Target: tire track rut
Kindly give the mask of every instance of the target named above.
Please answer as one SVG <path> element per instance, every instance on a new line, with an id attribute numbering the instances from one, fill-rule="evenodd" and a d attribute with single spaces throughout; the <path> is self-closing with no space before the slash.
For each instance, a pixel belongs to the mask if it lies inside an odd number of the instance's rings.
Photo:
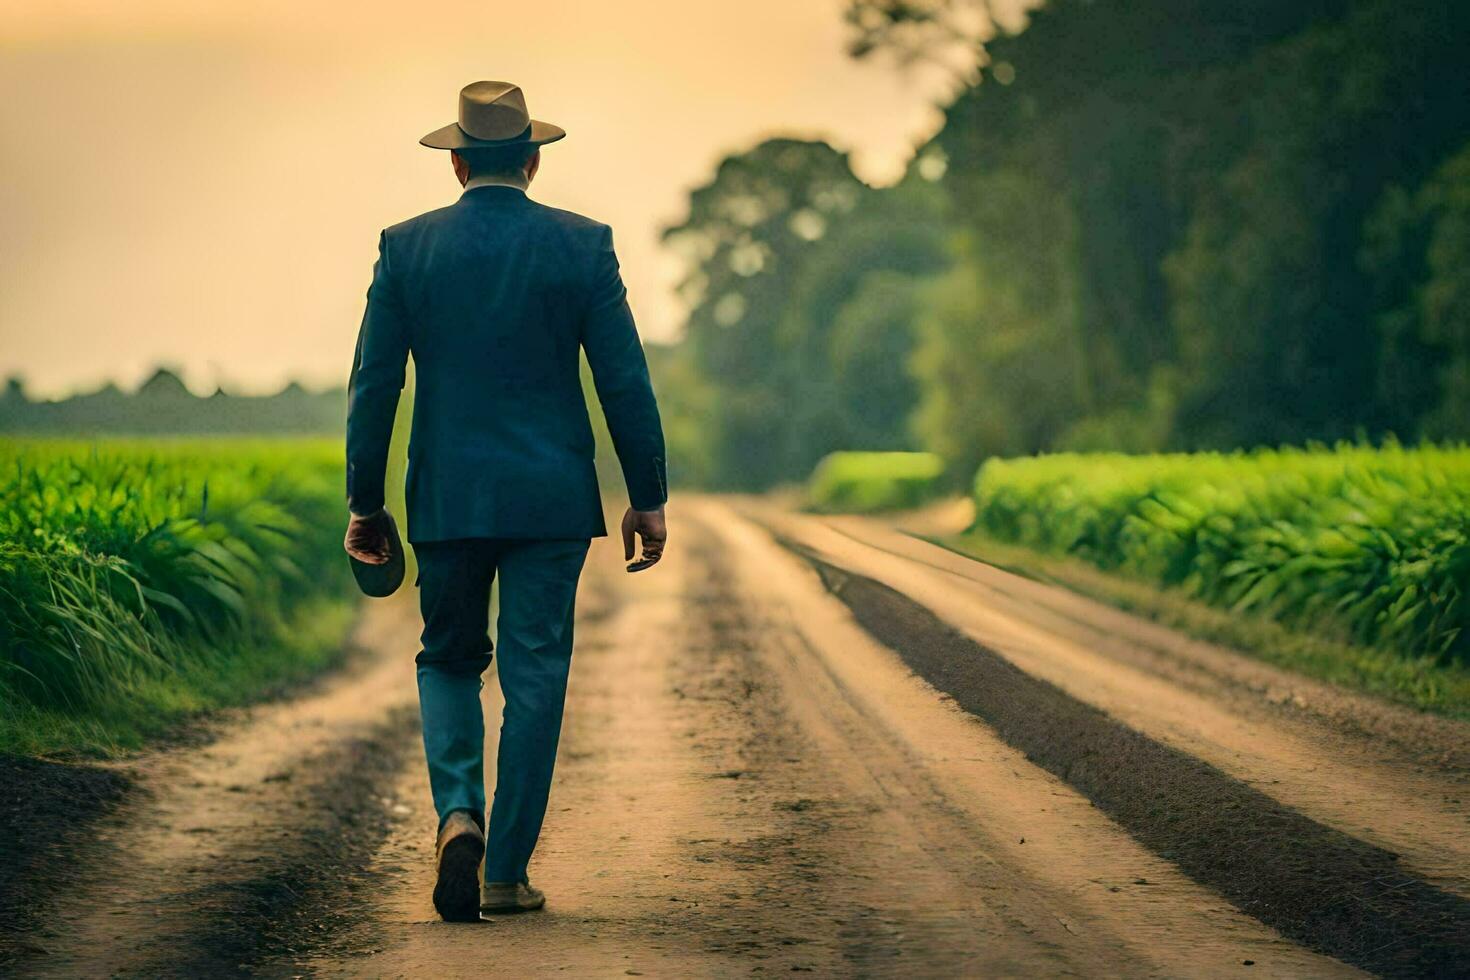
<path id="1" fill-rule="evenodd" d="M 1303 944 L 1375 973 L 1398 976 L 1450 976 L 1470 961 L 1470 903 L 1401 871 L 1395 855 L 1312 821 L 1193 757 L 1144 736 L 1017 667 L 951 627 L 919 603 L 882 584 L 827 563 L 799 543 L 783 540 L 782 545 L 804 557 L 871 635 L 900 654 L 919 675 L 985 721 L 1030 760 L 1080 790 L 1144 844 L 1260 920 Z"/>

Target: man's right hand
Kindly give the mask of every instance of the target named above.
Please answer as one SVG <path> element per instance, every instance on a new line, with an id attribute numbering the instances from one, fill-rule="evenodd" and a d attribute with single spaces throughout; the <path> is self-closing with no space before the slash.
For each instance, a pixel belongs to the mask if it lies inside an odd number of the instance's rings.
<path id="1" fill-rule="evenodd" d="M 633 561 L 635 550 L 634 543 L 635 533 L 642 541 L 642 558 L 628 567 L 628 571 L 639 571 L 652 566 L 661 559 L 667 537 L 664 507 L 651 511 L 640 511 L 629 508 L 624 514 L 621 525 L 626 561 Z"/>
<path id="2" fill-rule="evenodd" d="M 344 542 L 344 548 L 351 557 L 366 564 L 379 565 L 387 563 L 391 556 L 391 546 L 388 531 L 388 518 L 386 509 L 380 509 L 374 514 L 363 516 L 351 515 Z"/>

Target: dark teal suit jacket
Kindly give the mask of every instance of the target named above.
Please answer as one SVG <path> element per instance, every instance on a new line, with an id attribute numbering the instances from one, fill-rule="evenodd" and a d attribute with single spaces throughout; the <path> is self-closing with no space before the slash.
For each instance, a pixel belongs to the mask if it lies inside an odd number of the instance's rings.
<path id="1" fill-rule="evenodd" d="M 594 462 L 594 441 L 579 375 L 579 350 L 585 350 L 634 509 L 653 510 L 666 501 L 665 449 L 659 414 L 607 225 L 532 201 L 516 187 L 486 186 L 467 190 L 456 203 L 384 230 L 350 380 L 347 431 L 347 486 L 350 509 L 362 515 L 381 508 L 390 438 L 409 354 L 415 360 L 416 384 L 407 481 L 408 538 L 416 542 L 465 538 L 587 538 L 606 534 Z"/>

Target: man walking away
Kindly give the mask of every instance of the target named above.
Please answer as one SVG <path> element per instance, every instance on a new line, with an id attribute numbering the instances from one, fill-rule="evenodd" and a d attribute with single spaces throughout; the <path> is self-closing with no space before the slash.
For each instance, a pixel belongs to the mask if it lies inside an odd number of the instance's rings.
<path id="1" fill-rule="evenodd" d="M 658 411 L 607 225 L 529 200 L 525 191 L 540 166 L 540 147 L 566 135 L 561 128 L 529 118 L 522 90 L 506 82 L 480 81 L 460 92 L 458 121 L 423 137 L 422 145 L 448 150 L 464 194 L 454 203 L 383 231 L 350 380 L 347 432 L 348 552 L 363 574 L 401 561 L 396 530 L 384 507 L 385 471 L 393 422 L 410 352 L 415 360 L 416 384 L 407 480 L 408 537 L 418 558 L 424 627 L 417 671 L 425 749 L 438 825 L 435 907 L 446 921 L 477 921 L 481 912 L 524 911 L 545 904 L 526 873 L 547 806 L 572 650 L 575 591 L 591 538 L 606 535 L 593 459 L 594 441 L 579 377 L 579 351 L 585 351 L 631 499 L 622 523 L 625 558 L 632 560 L 635 534 L 642 541 L 638 571 L 659 561 L 665 544 L 665 449 Z M 494 798 L 486 824 L 480 677 L 493 658 L 488 631 L 489 592 L 495 576 L 500 576 L 498 676 L 504 699 Z"/>

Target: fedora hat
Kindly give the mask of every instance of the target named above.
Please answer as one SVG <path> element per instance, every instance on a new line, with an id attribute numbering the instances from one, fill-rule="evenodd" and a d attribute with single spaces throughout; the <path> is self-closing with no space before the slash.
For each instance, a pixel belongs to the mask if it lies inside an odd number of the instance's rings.
<path id="1" fill-rule="evenodd" d="M 504 81 L 477 81 L 466 86 L 460 91 L 458 120 L 421 138 L 420 144 L 432 148 L 453 150 L 502 147 L 518 145 L 543 145 L 563 138 L 566 134 L 562 127 L 530 118 L 523 93 L 519 86 Z"/>

